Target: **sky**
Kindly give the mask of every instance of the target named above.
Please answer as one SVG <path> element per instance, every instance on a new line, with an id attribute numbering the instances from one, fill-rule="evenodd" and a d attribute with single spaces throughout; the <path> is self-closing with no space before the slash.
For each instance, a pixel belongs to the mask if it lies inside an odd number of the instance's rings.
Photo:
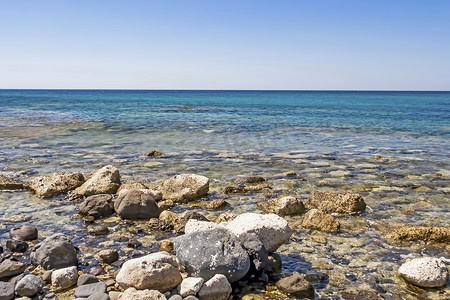
<path id="1" fill-rule="evenodd" d="M 18 1 L 0 0 L 0 88 L 61 89 L 192 89 L 359 90 L 450 90 L 450 0 L 378 0 L 374 1 L 350 0 L 285 0 L 281 1 L 247 0 L 216 1 L 212 0 L 103 0 L 22 0 Z"/>

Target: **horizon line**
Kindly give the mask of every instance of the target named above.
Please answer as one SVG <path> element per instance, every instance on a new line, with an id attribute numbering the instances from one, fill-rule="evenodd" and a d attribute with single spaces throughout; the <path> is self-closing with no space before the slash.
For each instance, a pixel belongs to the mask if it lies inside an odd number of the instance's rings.
<path id="1" fill-rule="evenodd" d="M 148 88 L 0 88 L 0 91 L 9 90 L 43 90 L 66 91 L 76 90 L 85 91 L 99 91 L 97 90 L 106 91 L 266 91 L 281 92 L 285 91 L 300 92 L 450 92 L 450 90 L 417 90 L 395 89 L 194 89 L 196 88 L 190 89 L 170 89 Z"/>

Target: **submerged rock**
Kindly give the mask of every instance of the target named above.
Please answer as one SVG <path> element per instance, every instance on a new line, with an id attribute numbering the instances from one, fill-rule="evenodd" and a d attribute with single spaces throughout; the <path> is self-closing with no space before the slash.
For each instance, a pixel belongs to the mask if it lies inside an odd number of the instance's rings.
<path id="1" fill-rule="evenodd" d="M 91 173 L 85 183 L 73 191 L 73 194 L 84 196 L 89 196 L 99 194 L 114 194 L 118 189 L 120 185 L 120 177 L 119 170 L 115 167 L 111 165 L 108 165 Z"/>
<path id="2" fill-rule="evenodd" d="M 246 250 L 242 246 L 238 238 L 224 228 L 217 228 L 194 232 L 177 237 L 174 242 L 174 247 L 178 261 L 190 276 L 194 276 L 201 277 L 206 280 L 211 279 L 216 273 L 224 274 L 230 282 L 236 281 L 245 276 L 250 267 L 250 260 Z"/>
<path id="3" fill-rule="evenodd" d="M 8 190 L 27 189 L 28 187 L 29 186 L 25 183 L 19 180 L 14 179 L 3 175 L 0 175 L 0 190 Z"/>
<path id="4" fill-rule="evenodd" d="M 200 300 L 227 300 L 230 296 L 232 288 L 226 277 L 222 274 L 216 274 L 209 280 L 203 285 L 198 293 Z"/>
<path id="5" fill-rule="evenodd" d="M 292 276 L 279 280 L 276 284 L 276 286 L 280 291 L 289 296 L 293 296 L 297 298 L 303 298 L 314 299 L 315 290 L 314 289 L 310 282 L 306 280 L 304 276 L 298 273 L 294 273 Z"/>
<path id="6" fill-rule="evenodd" d="M 268 213 L 274 213 L 280 215 L 295 215 L 303 213 L 306 210 L 304 206 L 303 202 L 295 197 L 289 196 L 276 199 L 272 199 L 268 201 L 264 202 L 260 202 L 256 205 L 265 212 Z"/>
<path id="7" fill-rule="evenodd" d="M 42 176 L 34 178 L 30 183 L 30 189 L 36 193 L 36 195 L 46 198 L 55 196 L 63 194 L 68 192 L 80 186 L 84 183 L 84 176 L 79 172 L 74 173 L 64 172 L 60 172 L 47 176 Z"/>
<path id="8" fill-rule="evenodd" d="M 112 196 L 108 194 L 100 194 L 98 195 L 93 195 L 86 198 L 83 203 L 81 203 L 79 207 L 79 211 L 80 215 L 88 216 L 92 216 L 96 219 L 98 219 L 111 216 L 114 212 L 113 207 Z"/>
<path id="9" fill-rule="evenodd" d="M 45 270 L 53 269 L 57 269 L 72 266 L 76 266 L 78 262 L 77 258 L 76 251 L 69 237 L 68 237 L 60 233 L 58 233 L 46 238 L 45 240 L 33 247 L 32 251 L 30 255 L 30 259 L 33 264 L 42 266 Z"/>
<path id="10" fill-rule="evenodd" d="M 419 258 L 413 259 L 401 265 L 398 270 L 399 274 L 405 278 L 409 282 L 415 285 L 422 287 L 440 287 L 446 285 L 448 276 L 448 270 L 445 264 L 442 260 L 435 258 L 428 257 Z"/>
<path id="11" fill-rule="evenodd" d="M 345 193 L 338 193 L 324 192 L 314 191 L 309 197 L 305 203 L 305 206 L 309 209 L 314 209 L 314 208 L 326 213 L 339 213 L 346 214 L 356 212 L 360 212 L 365 211 L 366 205 L 361 195 L 357 194 Z"/>
<path id="12" fill-rule="evenodd" d="M 38 237 L 38 231 L 36 227 L 28 225 L 20 225 L 22 226 L 15 227 L 10 230 L 9 234 L 11 239 L 16 240 L 27 241 L 36 240 Z"/>
<path id="13" fill-rule="evenodd" d="M 235 180 L 235 183 L 238 184 L 252 184 L 259 183 L 265 181 L 266 181 L 266 179 L 260 176 L 250 176 L 248 177 L 240 177 Z"/>
<path id="14" fill-rule="evenodd" d="M 157 190 L 161 191 L 163 195 L 163 200 L 171 200 L 177 202 L 184 203 L 201 197 L 207 195 L 209 188 L 209 178 L 200 175 L 194 174 L 180 174 L 166 180 L 161 183 L 157 188 Z"/>
<path id="15" fill-rule="evenodd" d="M 127 190 L 122 192 L 119 197 L 115 200 L 114 204 L 114 208 L 119 216 L 123 218 L 130 219 L 145 219 L 156 218 L 160 215 L 160 210 L 156 202 L 157 201 L 161 200 L 161 194 L 159 191 L 149 190 L 141 190 L 133 189 L 131 190 Z"/>
<path id="16" fill-rule="evenodd" d="M 151 150 L 145 154 L 145 156 L 150 157 L 156 157 L 163 156 L 166 154 L 156 150 Z"/>
<path id="17" fill-rule="evenodd" d="M 418 241 L 418 240 L 430 242 L 435 242 L 450 243 L 450 227 L 439 227 L 417 226 L 405 226 L 396 229 L 386 235 L 386 237 L 392 239 L 400 241 Z"/>
<path id="18" fill-rule="evenodd" d="M 337 232 L 340 227 L 340 222 L 335 219 L 332 215 L 325 213 L 316 209 L 310 209 L 305 215 L 302 220 L 302 226 L 319 230 L 331 232 Z"/>

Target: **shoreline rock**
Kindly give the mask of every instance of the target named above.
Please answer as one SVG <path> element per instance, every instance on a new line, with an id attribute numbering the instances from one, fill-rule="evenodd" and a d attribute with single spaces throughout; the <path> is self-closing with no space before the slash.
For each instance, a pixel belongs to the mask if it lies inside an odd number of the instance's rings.
<path id="1" fill-rule="evenodd" d="M 160 214 L 160 210 L 156 202 L 162 199 L 162 195 L 161 192 L 153 190 L 144 190 L 132 189 L 122 191 L 119 196 L 114 203 L 114 208 L 117 213 L 121 218 L 132 219 L 143 219 L 158 218 Z"/>
<path id="2" fill-rule="evenodd" d="M 422 287 L 440 287 L 446 285 L 448 276 L 448 270 L 445 264 L 442 260 L 436 258 L 426 257 L 409 260 L 399 267 L 398 273 L 403 277 L 409 282 L 415 285 Z"/>
<path id="3" fill-rule="evenodd" d="M 72 173 L 66 172 L 57 172 L 59 173 L 54 173 L 48 176 L 40 176 L 33 179 L 30 183 L 30 189 L 37 195 L 42 197 L 47 198 L 59 195 L 64 194 L 77 188 L 83 184 L 85 180 L 83 175 L 79 172 Z"/>
<path id="4" fill-rule="evenodd" d="M 272 199 L 265 202 L 260 202 L 256 205 L 266 213 L 272 213 L 283 216 L 288 215 L 293 215 L 302 214 L 306 209 L 302 201 L 295 197 L 289 196 L 279 198 L 275 199 Z"/>
<path id="5" fill-rule="evenodd" d="M 155 188 L 161 192 L 162 192 L 163 200 L 171 200 L 175 202 L 184 203 L 197 199 L 208 194 L 209 188 L 209 178 L 200 175 L 194 174 L 179 174 L 167 179 Z"/>
<path id="6" fill-rule="evenodd" d="M 404 226 L 394 230 L 386 235 L 387 238 L 399 241 L 420 241 L 435 242 L 450 243 L 450 227 L 439 227 L 417 226 Z"/>
<path id="7" fill-rule="evenodd" d="M 361 195 L 357 194 L 347 193 L 335 193 L 327 192 L 313 191 L 305 203 L 305 206 L 309 209 L 317 209 L 323 212 L 328 213 L 335 213 L 348 214 L 356 212 L 362 212 L 366 210 L 366 205 Z"/>
<path id="8" fill-rule="evenodd" d="M 72 192 L 74 194 L 84 196 L 89 196 L 99 194 L 114 194 L 118 189 L 121 183 L 121 179 L 119 171 L 116 167 L 111 165 L 108 165 L 104 167 L 96 170 L 91 173 L 86 181 Z"/>
<path id="9" fill-rule="evenodd" d="M 305 215 L 302 220 L 301 226 L 311 228 L 323 231 L 331 232 L 335 232 L 339 231 L 340 226 L 340 222 L 335 219 L 332 215 L 325 213 L 316 209 L 310 209 Z"/>

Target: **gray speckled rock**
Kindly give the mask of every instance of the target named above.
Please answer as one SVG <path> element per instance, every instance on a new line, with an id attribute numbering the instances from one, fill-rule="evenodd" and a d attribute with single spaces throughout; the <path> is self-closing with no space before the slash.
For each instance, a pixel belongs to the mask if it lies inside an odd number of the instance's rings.
<path id="1" fill-rule="evenodd" d="M 34 265 L 38 265 L 42 266 L 45 270 L 62 268 L 70 266 L 76 266 L 78 261 L 75 248 L 69 238 L 63 234 L 57 233 L 47 238 L 42 242 L 36 245 L 32 250 L 30 257 L 31 261 Z"/>
<path id="2" fill-rule="evenodd" d="M 108 217 L 112 215 L 114 211 L 113 209 L 112 196 L 108 194 L 100 194 L 98 195 L 93 195 L 86 198 L 83 203 L 81 203 L 79 207 L 79 211 L 80 215 L 89 216 L 93 216 L 96 220 L 104 217 Z"/>
<path id="3" fill-rule="evenodd" d="M 229 297 L 232 290 L 231 286 L 227 279 L 223 274 L 217 274 L 209 280 L 203 285 L 198 294 L 200 300 L 227 300 Z"/>
<path id="4" fill-rule="evenodd" d="M 101 294 L 106 292 L 107 287 L 105 283 L 103 282 L 97 282 L 95 283 L 85 284 L 77 287 L 75 291 L 75 297 L 80 298 L 86 298 L 94 294 Z"/>
<path id="5" fill-rule="evenodd" d="M 69 267 L 55 270 L 52 272 L 52 276 L 51 278 L 53 287 L 57 289 L 64 289 L 69 288 L 73 286 L 77 283 L 78 276 L 77 269 L 75 266 L 71 266 L 73 267 Z"/>
<path id="6" fill-rule="evenodd" d="M 254 268 L 258 271 L 262 270 L 267 266 L 268 262 L 268 252 L 264 245 L 255 234 L 251 233 L 244 233 L 240 235 L 240 240 L 244 248 L 247 252 L 253 264 Z"/>
<path id="7" fill-rule="evenodd" d="M 292 229 L 284 218 L 274 214 L 265 214 L 245 213 L 238 216 L 227 224 L 226 227 L 229 230 L 239 238 L 243 233 L 254 233 L 263 244 L 269 252 L 275 252 L 283 243 L 287 242 L 293 233 Z"/>
<path id="8" fill-rule="evenodd" d="M 20 280 L 17 284 L 15 288 L 16 293 L 20 296 L 24 296 L 31 297 L 41 291 L 44 285 L 44 284 L 43 280 L 39 277 L 34 275 L 26 275 L 25 277 Z"/>
<path id="9" fill-rule="evenodd" d="M 95 283 L 99 282 L 99 279 L 95 276 L 91 274 L 81 274 L 78 278 L 77 282 L 77 286 L 85 285 L 88 284 Z"/>
<path id="10" fill-rule="evenodd" d="M 200 175 L 194 174 L 179 174 L 164 181 L 156 188 L 163 193 L 163 200 L 170 200 L 182 203 L 190 201 L 203 196 L 207 194 L 209 190 L 209 178 Z"/>
<path id="11" fill-rule="evenodd" d="M 34 178 L 30 183 L 30 189 L 36 193 L 36 195 L 43 197 L 51 197 L 63 194 L 68 192 L 78 187 L 83 184 L 84 180 L 84 176 L 79 172 L 74 173 L 64 172 L 60 172 L 47 176 L 42 176 Z"/>
<path id="12" fill-rule="evenodd" d="M 142 219 L 159 218 L 160 210 L 156 202 L 157 201 L 161 200 L 161 194 L 159 191 L 149 190 L 143 190 L 133 189 L 131 190 L 124 190 L 114 202 L 114 208 L 118 215 L 123 218 L 130 219 Z"/>
<path id="13" fill-rule="evenodd" d="M 448 270 L 444 262 L 438 258 L 425 257 L 413 259 L 401 265 L 398 271 L 400 275 L 404 277 L 407 281 L 418 286 L 423 287 L 440 287 L 446 285 L 448 276 Z"/>
<path id="14" fill-rule="evenodd" d="M 326 213 L 336 213 L 347 214 L 349 213 L 365 211 L 366 205 L 363 199 L 359 194 L 343 193 L 337 193 L 325 192 L 313 191 L 305 203 L 305 205 L 309 210 L 314 208 Z"/>
<path id="15" fill-rule="evenodd" d="M 14 299 L 15 292 L 14 290 L 14 286 L 12 283 L 0 281 L 0 300 L 9 300 Z"/>
<path id="16" fill-rule="evenodd" d="M 178 261 L 190 276 L 202 277 L 203 279 L 208 280 L 218 273 L 224 274 L 231 283 L 242 278 L 249 271 L 250 265 L 250 259 L 246 251 L 242 246 L 240 241 L 232 234 L 227 230 L 223 228 L 214 229 L 199 231 L 177 237 L 174 241 L 174 247 Z"/>
<path id="17" fill-rule="evenodd" d="M 114 194 L 118 189 L 120 185 L 120 174 L 117 168 L 111 165 L 108 165 L 91 173 L 88 178 L 83 184 L 73 191 L 74 194 L 84 196 L 89 196 L 99 194 Z"/>

